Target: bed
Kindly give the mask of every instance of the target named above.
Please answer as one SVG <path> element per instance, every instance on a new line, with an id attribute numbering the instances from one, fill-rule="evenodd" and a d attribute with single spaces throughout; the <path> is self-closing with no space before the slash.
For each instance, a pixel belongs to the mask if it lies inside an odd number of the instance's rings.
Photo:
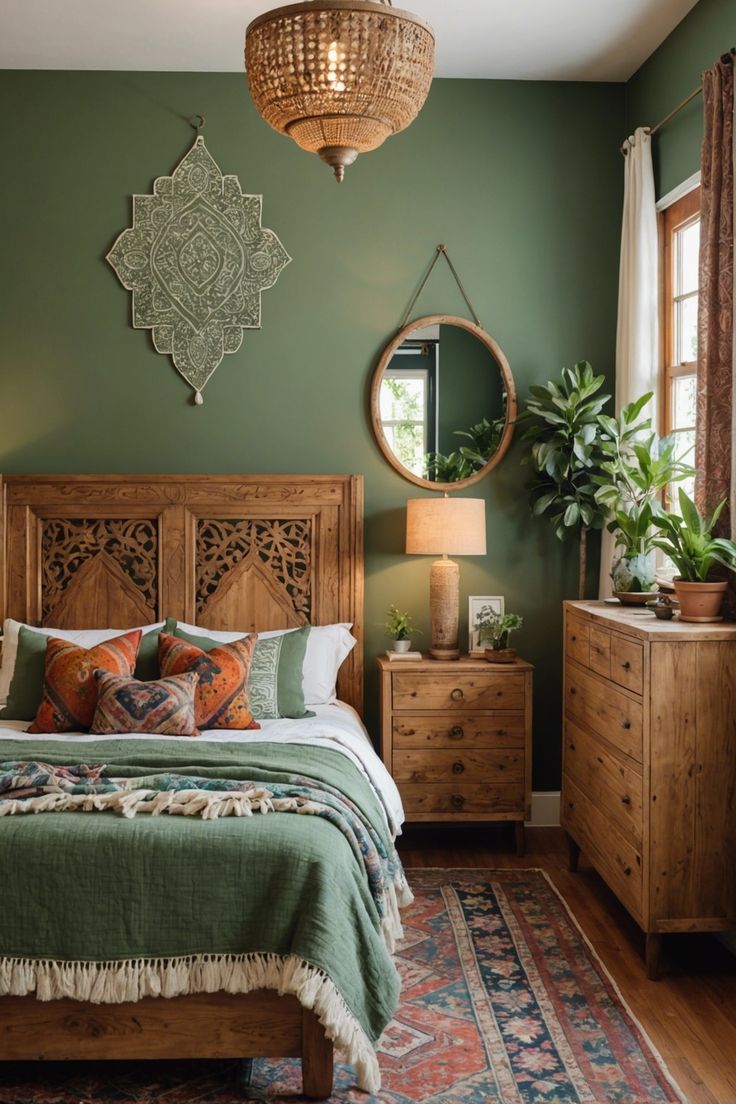
<path id="1" fill-rule="evenodd" d="M 29 737 L 23 723 L 0 721 L 0 758 L 63 763 L 70 757 L 115 765 L 117 773 L 171 770 L 258 780 L 275 792 L 278 782 L 303 774 L 347 795 L 382 855 L 394 864 L 380 900 L 367 890 L 367 876 L 334 825 L 317 816 L 224 817 L 216 821 L 174 816 L 120 818 L 109 812 L 59 812 L 0 818 L 0 848 L 4 877 L 19 880 L 20 910 L 25 902 L 30 953 L 6 916 L 8 947 L 0 947 L 0 1059 L 235 1057 L 301 1056 L 304 1094 L 324 1099 L 332 1089 L 333 1039 L 355 1065 L 360 1086 L 376 1092 L 379 1084 L 374 1044 L 396 1001 L 398 981 L 388 950 L 398 931 L 397 908 L 411 897 L 385 842 L 399 829 L 402 815 L 398 794 L 362 727 L 363 671 L 362 480 L 358 476 L 9 476 L 2 483 L 2 540 L 0 544 L 3 618 L 60 629 L 127 628 L 172 617 L 210 631 L 250 632 L 349 623 L 358 642 L 338 670 L 336 701 L 320 705 L 306 719 L 264 721 L 259 732 L 205 732 L 199 740 L 75 736 Z M 193 884 L 182 889 L 192 927 L 165 935 L 166 919 L 187 912 L 175 895 L 189 877 Z M 36 888 L 56 846 L 54 901 Z M 332 923 L 343 941 L 340 961 L 328 962 L 325 933 Z M 83 890 L 77 915 L 59 888 L 76 879 Z M 261 918 L 258 947 L 233 943 Z M 291 917 L 277 943 L 266 916 Z M 334 849 L 335 883 L 327 876 L 326 848 Z M 95 954 L 80 954 L 107 925 Z M 106 878 L 105 864 L 118 863 L 115 883 Z"/>

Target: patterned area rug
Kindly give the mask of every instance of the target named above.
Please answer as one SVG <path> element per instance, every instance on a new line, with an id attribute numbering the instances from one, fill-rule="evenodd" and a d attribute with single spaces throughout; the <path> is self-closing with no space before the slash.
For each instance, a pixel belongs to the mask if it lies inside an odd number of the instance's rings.
<path id="1" fill-rule="evenodd" d="M 405 938 L 397 959 L 403 982 L 402 1001 L 396 1018 L 385 1032 L 379 1049 L 384 1088 L 376 1098 L 355 1090 L 350 1068 L 338 1063 L 333 1104 L 614 1104 L 656 1104 L 683 1100 L 550 882 L 541 871 L 411 870 L 408 876 L 417 898 L 405 915 Z M 296 1061 L 266 1062 L 163 1062 L 76 1064 L 0 1064 L 0 1103 L 7 1104 L 232 1104 L 248 1100 L 282 1104 L 300 1097 L 300 1065 Z"/>

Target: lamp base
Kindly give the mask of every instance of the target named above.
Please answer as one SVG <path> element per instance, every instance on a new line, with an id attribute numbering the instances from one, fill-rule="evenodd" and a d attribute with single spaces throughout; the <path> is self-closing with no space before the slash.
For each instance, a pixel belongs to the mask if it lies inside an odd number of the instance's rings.
<path id="1" fill-rule="evenodd" d="M 430 597 L 431 643 L 429 657 L 441 660 L 457 660 L 460 654 L 458 643 L 459 605 L 459 565 L 447 557 L 433 562 L 430 571 Z"/>

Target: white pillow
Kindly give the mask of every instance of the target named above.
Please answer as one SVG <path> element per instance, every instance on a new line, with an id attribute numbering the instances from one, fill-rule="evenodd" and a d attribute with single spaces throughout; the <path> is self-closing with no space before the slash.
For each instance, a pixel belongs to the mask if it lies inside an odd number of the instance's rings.
<path id="1" fill-rule="evenodd" d="M 31 631 L 66 640 L 88 649 L 114 637 L 134 629 L 112 628 L 86 630 L 67 630 L 23 624 L 9 618 L 3 623 L 2 663 L 0 667 L 0 710 L 6 706 L 17 657 L 17 653 L 20 627 L 25 627 Z M 163 628 L 165 621 L 133 628 L 140 628 L 143 634 Z"/>
<path id="2" fill-rule="evenodd" d="M 337 700 L 336 689 L 337 675 L 340 667 L 358 641 L 351 633 L 352 623 L 341 623 L 325 626 L 313 626 L 308 636 L 303 669 L 303 691 L 306 706 L 329 704 Z M 222 643 L 229 643 L 249 634 L 239 632 L 210 630 L 178 621 L 178 625 L 184 632 L 194 635 L 203 635 Z M 258 637 L 269 638 L 296 631 L 292 629 L 260 632 Z"/>

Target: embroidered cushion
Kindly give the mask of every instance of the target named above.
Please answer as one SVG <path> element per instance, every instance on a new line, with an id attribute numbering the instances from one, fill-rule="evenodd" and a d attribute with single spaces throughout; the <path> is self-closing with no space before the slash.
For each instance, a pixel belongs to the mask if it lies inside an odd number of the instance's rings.
<path id="1" fill-rule="evenodd" d="M 259 720 L 281 718 L 298 719 L 315 715 L 305 707 L 304 676 L 306 655 L 309 641 L 317 630 L 305 626 L 299 629 L 258 635 L 247 684 L 250 707 L 254 717 Z M 214 637 L 194 635 L 179 623 L 171 620 L 166 622 L 166 628 L 211 655 L 213 649 L 223 646 L 218 637 L 230 634 L 218 634 Z"/>
<path id="2" fill-rule="evenodd" d="M 254 719 L 249 704 L 247 685 L 250 666 L 257 639 L 255 635 L 214 648 L 207 654 L 202 648 L 162 631 L 159 643 L 159 659 L 162 676 L 170 676 L 193 670 L 199 677 L 196 695 L 196 722 L 201 729 L 259 729 L 259 725 Z"/>
<path id="3" fill-rule="evenodd" d="M 16 653 L 13 673 L 9 688 L 6 705 L 0 712 L 0 719 L 33 720 L 40 704 L 43 692 L 46 649 L 50 635 L 31 629 L 21 624 L 18 632 Z M 158 654 L 158 637 L 162 624 L 148 631 L 144 630 L 137 657 L 134 675 L 139 680 L 151 680 L 159 677 Z"/>
<path id="4" fill-rule="evenodd" d="M 46 733 L 80 731 L 87 730 L 92 722 L 97 702 L 97 687 L 94 672 L 98 667 L 117 675 L 132 676 L 142 635 L 139 629 L 105 641 L 89 649 L 55 637 L 50 637 L 46 648 L 43 693 L 35 719 L 27 731 L 34 733 Z"/>
<path id="5" fill-rule="evenodd" d="M 98 669 L 94 671 L 98 693 L 96 709 L 90 731 L 97 734 L 138 733 L 179 736 L 200 736 L 195 719 L 196 702 L 195 698 L 199 675 L 194 671 L 150 681 L 139 681 L 134 678 L 116 675 L 104 670 Z"/>

